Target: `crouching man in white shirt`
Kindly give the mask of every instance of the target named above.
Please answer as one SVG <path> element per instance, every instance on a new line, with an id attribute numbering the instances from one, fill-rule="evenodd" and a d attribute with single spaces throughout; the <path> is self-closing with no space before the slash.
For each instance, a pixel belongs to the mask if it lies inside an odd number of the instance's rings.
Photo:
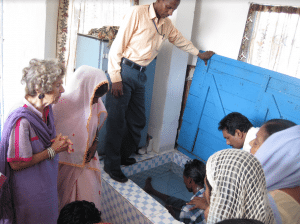
<path id="1" fill-rule="evenodd" d="M 223 136 L 226 140 L 226 144 L 229 145 L 234 148 L 241 149 L 246 150 L 244 151 L 250 152 L 251 147 L 249 143 L 254 139 L 256 138 L 256 133 L 258 132 L 259 128 L 259 127 L 255 128 L 252 124 L 248 119 L 248 118 L 241 114 L 237 112 L 232 112 L 224 117 L 219 123 L 219 125 L 218 130 L 222 131 L 223 135 Z"/>

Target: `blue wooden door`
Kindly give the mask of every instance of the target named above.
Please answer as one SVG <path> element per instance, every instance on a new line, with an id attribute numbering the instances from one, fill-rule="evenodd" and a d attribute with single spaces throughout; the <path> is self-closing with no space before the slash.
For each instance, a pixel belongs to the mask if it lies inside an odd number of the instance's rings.
<path id="1" fill-rule="evenodd" d="M 208 66 L 204 65 L 203 61 L 198 60 L 183 117 L 183 121 L 178 140 L 178 149 L 193 158 L 194 157 L 200 158 L 206 161 L 213 153 L 222 149 L 229 148 L 226 144 L 225 140 L 222 135 L 222 132 L 218 131 L 218 123 L 227 114 L 235 111 L 247 116 L 254 126 L 259 127 L 266 121 L 273 118 L 282 118 L 291 120 L 298 124 L 300 123 L 299 113 L 300 107 L 300 80 L 286 75 L 268 70 L 242 62 L 217 55 L 214 55 L 209 62 Z"/>

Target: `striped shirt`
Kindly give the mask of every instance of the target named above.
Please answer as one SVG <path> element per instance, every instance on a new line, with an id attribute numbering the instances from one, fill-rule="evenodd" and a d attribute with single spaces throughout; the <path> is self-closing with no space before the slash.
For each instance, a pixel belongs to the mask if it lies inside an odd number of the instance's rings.
<path id="1" fill-rule="evenodd" d="M 180 221 L 185 223 L 194 224 L 204 224 L 206 223 L 204 215 L 204 210 L 199 209 L 189 210 L 191 208 L 195 206 L 193 205 L 186 205 L 182 207 L 180 215 Z M 200 189 L 191 199 L 192 200 L 196 197 L 203 197 L 204 189 L 205 188 Z"/>

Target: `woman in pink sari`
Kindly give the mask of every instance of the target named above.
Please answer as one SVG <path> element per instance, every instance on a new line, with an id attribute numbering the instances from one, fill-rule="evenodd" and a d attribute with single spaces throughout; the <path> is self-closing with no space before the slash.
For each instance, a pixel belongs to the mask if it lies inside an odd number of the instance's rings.
<path id="1" fill-rule="evenodd" d="M 73 152 L 71 155 L 66 153 L 61 153 L 59 160 L 58 188 L 59 202 L 59 211 L 68 203 L 77 200 L 85 200 L 94 203 L 100 211 L 101 178 L 99 158 L 96 152 L 97 142 L 97 132 L 102 126 L 106 118 L 107 114 L 106 110 L 101 98 L 108 90 L 108 82 L 105 74 L 102 70 L 86 66 L 81 66 L 68 78 L 65 92 L 53 110 L 55 114 L 60 116 L 55 119 L 55 125 L 57 132 L 61 133 L 69 137 L 73 144 Z"/>

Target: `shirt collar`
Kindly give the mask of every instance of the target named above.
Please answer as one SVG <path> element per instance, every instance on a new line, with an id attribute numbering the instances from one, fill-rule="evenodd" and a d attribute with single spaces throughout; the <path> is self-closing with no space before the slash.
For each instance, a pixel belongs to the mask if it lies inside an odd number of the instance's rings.
<path id="1" fill-rule="evenodd" d="M 154 3 L 152 3 L 149 7 L 149 17 L 151 20 L 155 20 L 156 24 L 157 24 L 158 19 L 156 13 L 154 9 Z M 159 26 L 163 24 L 164 24 L 165 20 L 165 18 L 161 18 L 158 25 Z"/>
<path id="2" fill-rule="evenodd" d="M 192 196 L 191 200 L 195 199 L 194 198 L 194 197 L 198 197 L 203 194 L 205 190 L 203 189 L 205 188 L 201 188 L 196 194 Z"/>

